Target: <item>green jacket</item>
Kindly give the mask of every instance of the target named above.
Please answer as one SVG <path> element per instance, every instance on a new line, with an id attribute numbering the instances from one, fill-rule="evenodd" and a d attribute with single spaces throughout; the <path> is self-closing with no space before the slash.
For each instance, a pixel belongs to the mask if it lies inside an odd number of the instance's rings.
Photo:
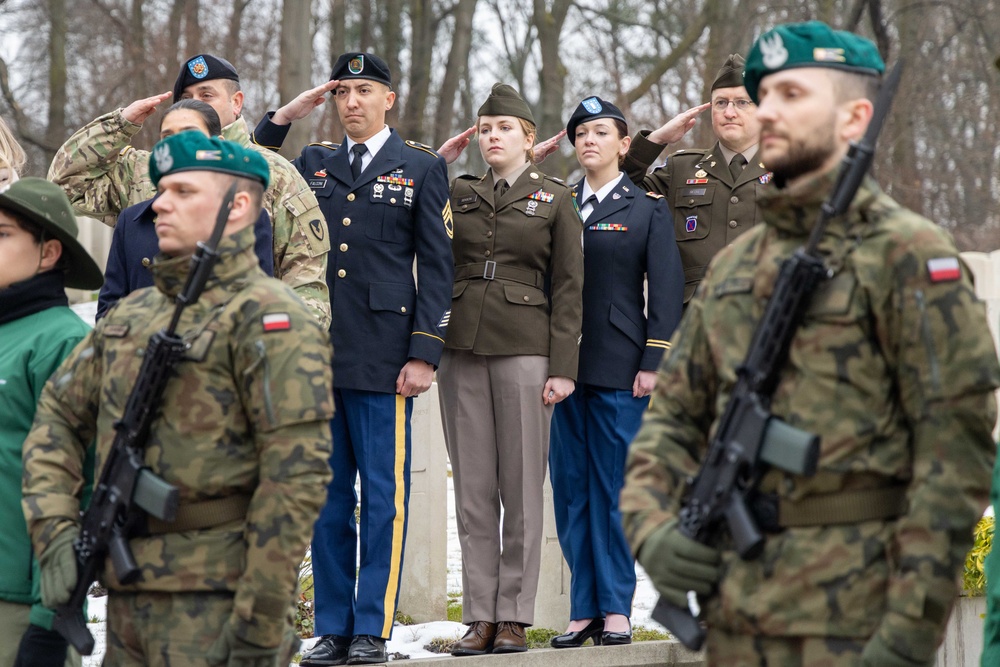
<path id="1" fill-rule="evenodd" d="M 276 646 L 281 640 L 289 607 L 294 601 L 298 572 L 331 477 L 328 461 L 331 451 L 330 419 L 333 413 L 331 355 L 328 336 L 288 287 L 264 275 L 253 252 L 253 230 L 249 227 L 221 241 L 221 257 L 199 301 L 185 309 L 177 329 L 191 345 L 165 389 L 159 418 L 153 423 L 145 459 L 152 470 L 179 489 L 181 510 L 205 501 L 241 497 L 248 503 L 244 518 L 202 528 L 179 531 L 159 528 L 129 542 L 143 578 L 131 586 L 119 585 L 108 562 L 102 580 L 110 589 L 166 592 L 227 591 L 235 593 L 235 620 L 244 639 L 263 646 Z M 57 372 L 42 394 L 33 430 L 26 441 L 24 505 L 36 552 L 42 553 L 52 538 L 78 518 L 79 469 L 84 444 L 97 435 L 97 470 L 103 467 L 128 395 L 133 386 L 150 336 L 165 327 L 173 311 L 173 298 L 182 288 L 191 258 L 157 256 L 152 268 L 156 287 L 138 290 L 116 304 Z"/>
<path id="2" fill-rule="evenodd" d="M 94 217 L 113 227 L 121 210 L 151 198 L 157 193 L 148 174 L 149 152 L 132 147 L 129 143 L 142 126 L 127 121 L 119 109 L 99 117 L 75 133 L 61 146 L 49 168 L 48 179 L 60 185 L 79 214 Z M 274 276 L 292 287 L 314 313 L 323 327 L 330 327 L 329 292 L 325 281 L 329 240 L 325 221 L 313 192 L 291 163 L 276 153 L 250 143 L 246 121 L 241 117 L 223 129 L 223 138 L 257 150 L 268 162 L 270 169 L 270 183 L 264 194 L 263 204 L 273 223 Z"/>
<path id="3" fill-rule="evenodd" d="M 1000 383 L 1000 368 L 986 320 L 984 304 L 976 299 L 971 278 L 947 232 L 895 203 L 868 178 L 843 218 L 833 219 L 819 246 L 835 275 L 819 287 L 794 338 L 770 408 L 777 417 L 822 438 L 818 472 L 810 478 L 769 470 L 759 486 L 790 504 L 825 495 L 825 504 L 836 505 L 841 494 L 863 488 L 903 487 L 908 508 L 895 519 L 787 528 L 767 535 L 762 556 L 743 562 L 731 548 L 727 531 L 722 530 L 723 572 L 717 595 L 705 605 L 709 625 L 740 634 L 780 636 L 820 635 L 865 638 L 878 631 L 891 645 L 918 662 L 932 658 L 958 591 L 956 581 L 972 542 L 972 529 L 986 505 L 996 448 L 991 434 L 997 413 L 993 391 Z M 643 425 L 631 447 L 621 504 L 626 534 L 635 552 L 653 530 L 675 515 L 686 476 L 695 474 L 732 389 L 782 261 L 804 243 L 835 177 L 835 173 L 791 189 L 770 191 L 759 200 L 765 221 L 715 257 L 679 328 Z M 939 258 L 954 271 L 949 275 L 933 272 Z"/>

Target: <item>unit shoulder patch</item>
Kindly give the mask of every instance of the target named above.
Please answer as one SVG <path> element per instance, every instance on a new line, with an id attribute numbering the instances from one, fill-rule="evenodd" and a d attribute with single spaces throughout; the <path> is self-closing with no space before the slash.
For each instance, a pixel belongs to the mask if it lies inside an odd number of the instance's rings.
<path id="1" fill-rule="evenodd" d="M 429 146 L 410 140 L 405 140 L 405 144 L 410 147 L 423 151 L 430 154 L 435 157 L 440 157 L 438 153 Z"/>

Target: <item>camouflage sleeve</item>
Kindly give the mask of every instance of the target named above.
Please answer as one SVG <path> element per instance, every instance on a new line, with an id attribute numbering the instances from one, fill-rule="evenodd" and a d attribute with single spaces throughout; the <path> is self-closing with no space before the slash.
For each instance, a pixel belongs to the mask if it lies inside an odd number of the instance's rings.
<path id="1" fill-rule="evenodd" d="M 286 309 L 271 305 L 250 318 L 236 351 L 236 367 L 243 370 L 240 388 L 241 400 L 255 435 L 260 480 L 249 505 L 245 537 L 247 546 L 246 565 L 237 587 L 232 623 L 241 637 L 260 646 L 276 646 L 281 642 L 287 612 L 295 597 L 298 569 L 311 538 L 313 525 L 326 498 L 326 487 L 331 478 L 329 459 L 332 449 L 329 421 L 333 413 L 331 351 L 327 335 L 298 303 Z"/>
<path id="2" fill-rule="evenodd" d="M 327 225 L 314 194 L 297 170 L 288 161 L 265 149 L 261 149 L 261 154 L 269 158 L 272 182 L 265 197 L 265 204 L 272 219 L 275 277 L 290 286 L 305 303 L 323 327 L 328 329 L 331 322 L 331 311 L 326 276 L 329 242 Z"/>
<path id="3" fill-rule="evenodd" d="M 43 388 L 32 428 L 23 446 L 22 504 L 35 552 L 40 555 L 56 535 L 79 519 L 81 496 L 85 479 L 84 468 L 87 446 L 95 438 L 101 371 L 101 359 L 95 348 L 97 339 L 92 331 L 59 367 Z"/>
<path id="4" fill-rule="evenodd" d="M 676 515 L 682 481 L 696 473 L 707 443 L 707 434 L 715 416 L 717 377 L 701 317 L 701 301 L 696 298 L 690 304 L 673 339 L 670 353 L 666 355 L 660 367 L 657 385 L 637 436 L 630 446 L 620 504 L 625 532 L 633 553 L 637 553 L 650 532 Z"/>
<path id="5" fill-rule="evenodd" d="M 894 276 L 886 277 L 885 315 L 880 322 L 880 337 L 895 370 L 899 396 L 912 432 L 912 476 L 908 491 L 908 512 L 897 521 L 893 559 L 895 565 L 888 587 L 888 611 L 878 632 L 889 645 L 917 661 L 931 659 L 943 635 L 950 609 L 958 592 L 956 584 L 972 541 L 972 530 L 987 505 L 995 448 L 992 433 L 997 414 L 993 391 L 1000 383 L 1000 369 L 986 320 L 984 304 L 976 299 L 969 272 L 945 233 L 931 224 L 894 246 L 896 255 L 887 259 Z"/>
<path id="6" fill-rule="evenodd" d="M 129 145 L 131 139 L 142 127 L 126 120 L 122 114 L 122 108 L 99 117 L 75 133 L 60 147 L 49 168 L 48 179 L 61 186 L 77 213 L 99 219 L 106 225 L 113 227 L 120 212 L 128 206 L 152 197 L 156 192 L 147 176 L 148 152 L 136 150 Z"/>

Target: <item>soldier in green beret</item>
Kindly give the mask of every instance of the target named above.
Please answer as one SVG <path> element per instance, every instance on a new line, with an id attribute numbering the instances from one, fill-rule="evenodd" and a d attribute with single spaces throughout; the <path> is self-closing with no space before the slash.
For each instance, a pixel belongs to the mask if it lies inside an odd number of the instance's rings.
<path id="1" fill-rule="evenodd" d="M 151 334 L 163 329 L 173 314 L 173 300 L 185 283 L 196 244 L 209 238 L 225 192 L 235 180 L 237 188 L 218 249 L 220 257 L 199 300 L 184 309 L 177 329 L 188 344 L 186 355 L 172 372 L 146 446 L 145 461 L 152 471 L 179 489 L 180 505 L 175 522 L 150 519 L 128 541 L 143 576 L 136 584 L 120 585 L 108 563 L 101 579 L 109 589 L 106 664 L 258 666 L 287 664 L 298 643 L 293 626 L 298 571 L 330 479 L 332 395 L 331 350 L 327 334 L 290 287 L 262 273 L 254 252 L 253 228 L 269 178 L 268 164 L 255 150 L 188 130 L 162 140 L 152 150 L 148 173 L 160 193 L 154 204 L 160 251 L 151 268 L 156 286 L 137 290 L 117 302 L 57 371 L 42 393 L 34 426 L 24 445 L 24 510 L 40 564 L 42 601 L 51 608 L 67 601 L 78 574 L 73 544 L 79 529 L 80 470 L 85 445 L 96 438 L 96 465 L 103 466 Z"/>
<path id="2" fill-rule="evenodd" d="M 709 547 L 689 539 L 678 529 L 677 512 L 687 476 L 695 474 L 731 392 L 782 261 L 806 242 L 851 141 L 859 140 L 867 129 L 884 64 L 870 40 L 812 22 L 779 26 L 761 36 L 747 57 L 745 85 L 761 126 L 760 157 L 774 173 L 774 185 L 758 198 L 763 222 L 715 256 L 676 333 L 651 405 L 630 452 L 621 504 L 626 535 L 637 557 L 664 598 L 689 609 L 689 593 L 700 597 L 708 664 L 730 667 L 772 665 L 915 667 L 932 665 L 959 588 L 956 584 L 972 541 L 972 529 L 986 507 L 995 448 L 992 435 L 1000 370 L 982 304 L 975 296 L 971 276 L 948 233 L 887 197 L 870 176 L 865 178 L 845 214 L 831 220 L 818 245 L 830 275 L 812 295 L 809 309 L 795 334 L 770 407 L 774 416 L 821 438 L 817 473 L 808 477 L 771 469 L 761 478 L 752 509 L 766 539 L 760 557 L 742 561 L 724 528 Z"/>

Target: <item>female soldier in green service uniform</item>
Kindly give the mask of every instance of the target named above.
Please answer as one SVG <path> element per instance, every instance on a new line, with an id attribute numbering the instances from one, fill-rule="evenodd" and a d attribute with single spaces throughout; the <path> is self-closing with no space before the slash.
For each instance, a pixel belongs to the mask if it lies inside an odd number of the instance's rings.
<path id="1" fill-rule="evenodd" d="M 526 102 L 511 86 L 497 83 L 478 113 L 479 146 L 490 169 L 482 178 L 461 177 L 453 184 L 451 202 L 454 218 L 455 283 L 445 346 L 438 373 L 445 436 L 454 477 L 459 537 L 463 555 L 463 619 L 471 628 L 452 650 L 454 655 L 525 651 L 524 626 L 532 624 L 540 560 L 542 529 L 542 490 L 547 462 L 550 419 L 554 405 L 574 391 L 581 326 L 583 262 L 580 219 L 569 188 L 532 167 L 530 150 L 536 134 L 533 116 Z"/>

